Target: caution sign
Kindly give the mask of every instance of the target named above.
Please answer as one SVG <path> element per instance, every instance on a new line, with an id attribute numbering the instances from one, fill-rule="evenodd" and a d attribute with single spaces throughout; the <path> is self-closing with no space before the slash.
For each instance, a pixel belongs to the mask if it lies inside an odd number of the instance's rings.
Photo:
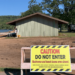
<path id="1" fill-rule="evenodd" d="M 44 46 L 38 45 L 36 46 L 31 46 L 31 66 L 30 71 L 33 72 L 71 72 L 71 65 L 70 56 L 70 52 L 69 45 L 48 45 L 50 46 L 46 45 Z"/>

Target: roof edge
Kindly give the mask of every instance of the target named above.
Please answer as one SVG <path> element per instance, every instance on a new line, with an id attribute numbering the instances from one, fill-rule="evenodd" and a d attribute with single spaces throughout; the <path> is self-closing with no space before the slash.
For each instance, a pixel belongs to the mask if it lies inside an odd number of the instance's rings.
<path id="1" fill-rule="evenodd" d="M 69 22 L 56 18 L 49 16 L 45 14 L 39 13 L 35 13 L 30 15 L 29 15 L 15 20 L 8 22 L 5 24 L 15 25 L 15 23 L 22 20 L 33 16 L 38 15 L 51 19 L 55 20 L 64 24 L 69 24 Z"/>

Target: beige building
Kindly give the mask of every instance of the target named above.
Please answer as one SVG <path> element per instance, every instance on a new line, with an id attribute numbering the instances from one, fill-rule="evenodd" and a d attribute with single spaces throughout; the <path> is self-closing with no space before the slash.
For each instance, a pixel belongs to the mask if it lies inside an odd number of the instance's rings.
<path id="1" fill-rule="evenodd" d="M 53 17 L 48 16 L 44 14 L 39 13 L 36 13 L 29 15 L 19 19 L 9 22 L 6 24 L 15 25 L 18 30 L 18 35 L 20 35 L 22 37 L 33 37 L 46 36 L 58 36 L 58 24 L 68 24 L 68 22 L 63 20 L 58 19 Z"/>

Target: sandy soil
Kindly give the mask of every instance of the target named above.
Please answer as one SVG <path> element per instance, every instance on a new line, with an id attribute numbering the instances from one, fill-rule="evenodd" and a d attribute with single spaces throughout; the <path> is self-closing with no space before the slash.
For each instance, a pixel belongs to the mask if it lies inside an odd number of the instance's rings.
<path id="1" fill-rule="evenodd" d="M 12 68 L 10 67 L 15 68 L 20 68 L 21 54 L 21 47 L 28 47 L 32 45 L 69 45 L 73 47 L 75 47 L 75 37 L 69 38 L 61 38 L 55 37 L 57 38 L 53 37 L 49 38 L 51 37 L 47 38 L 49 37 L 41 38 L 43 37 L 38 37 L 36 38 L 22 38 L 18 39 L 14 38 L 15 39 L 10 39 L 0 38 L 0 67 L 7 68 L 8 67 Z M 74 58 L 75 58 L 75 50 L 71 50 L 70 53 L 71 51 L 71 57 Z M 26 52 L 26 57 L 29 58 L 30 56 L 29 51 Z M 74 70 L 73 73 L 75 74 Z"/>

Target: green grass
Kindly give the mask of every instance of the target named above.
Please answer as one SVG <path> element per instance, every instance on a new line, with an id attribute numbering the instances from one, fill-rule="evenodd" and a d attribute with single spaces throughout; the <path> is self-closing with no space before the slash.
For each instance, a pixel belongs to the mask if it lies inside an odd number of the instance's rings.
<path id="1" fill-rule="evenodd" d="M 75 37 L 75 32 L 67 32 L 67 30 L 62 30 L 62 32 L 57 33 L 60 35 L 58 36 L 45 36 L 45 38 L 47 38 L 50 37 L 48 38 L 53 37 L 57 37 L 61 38 L 70 37 Z M 6 39 L 21 39 L 30 38 L 34 38 L 34 37 L 22 37 L 18 38 L 12 37 L 6 37 Z M 40 38 L 38 37 L 44 38 L 41 36 L 37 37 L 35 37 L 36 38 Z"/>
<path id="2" fill-rule="evenodd" d="M 4 37 L 7 39 L 15 39 L 15 37 Z M 16 39 L 17 39 L 17 38 L 16 37 Z"/>
<path id="3" fill-rule="evenodd" d="M 20 68 L 0 68 L 0 72 L 2 72 L 6 70 L 20 70 Z"/>
<path id="4" fill-rule="evenodd" d="M 63 32 L 67 32 L 69 30 L 62 30 Z"/>
<path id="5" fill-rule="evenodd" d="M 17 38 L 13 37 L 6 37 L 6 39 L 20 39 L 31 38 L 39 38 L 39 37 L 42 38 L 44 38 L 42 36 L 38 36 L 38 37 L 21 37 Z M 45 38 L 52 37 L 58 37 L 56 36 L 45 36 Z"/>
<path id="6" fill-rule="evenodd" d="M 75 37 L 75 32 L 59 32 L 59 37 Z"/>
<path id="7" fill-rule="evenodd" d="M 5 70 L 4 69 L 4 68 L 0 68 L 0 72 Z"/>
<path id="8" fill-rule="evenodd" d="M 69 30 L 60 30 L 63 32 L 67 32 Z"/>

